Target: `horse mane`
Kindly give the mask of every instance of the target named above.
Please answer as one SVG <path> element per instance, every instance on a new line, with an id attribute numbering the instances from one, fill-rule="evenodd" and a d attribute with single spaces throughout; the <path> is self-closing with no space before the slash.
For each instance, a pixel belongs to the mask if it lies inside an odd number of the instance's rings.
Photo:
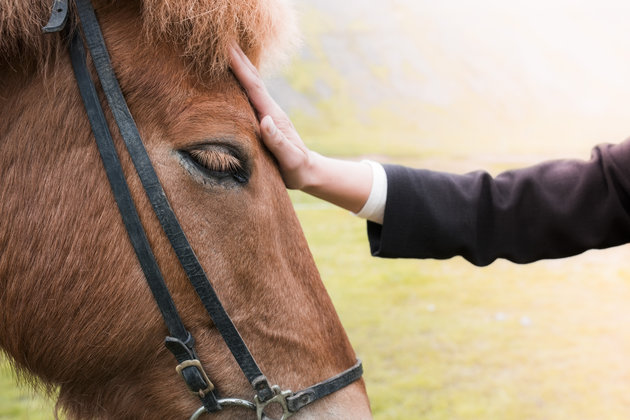
<path id="1" fill-rule="evenodd" d="M 206 80 L 226 72 L 229 65 L 229 46 L 235 40 L 257 66 L 266 68 L 276 65 L 296 43 L 297 33 L 293 11 L 287 0 L 245 0 L 241 1 L 227 0 L 139 0 L 144 32 L 149 42 L 160 41 L 175 45 L 183 51 L 183 55 L 198 75 Z M 0 57 L 11 64 L 33 62 L 40 68 L 54 60 L 64 45 L 60 37 L 43 35 L 41 29 L 49 17 L 52 0 L 0 0 Z M 110 5 L 124 0 L 103 0 Z M 104 2 L 94 2 L 97 7 Z"/>

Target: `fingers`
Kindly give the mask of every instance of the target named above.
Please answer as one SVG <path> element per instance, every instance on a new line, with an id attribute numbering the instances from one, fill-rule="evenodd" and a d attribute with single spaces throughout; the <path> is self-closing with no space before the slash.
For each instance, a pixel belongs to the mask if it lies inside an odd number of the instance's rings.
<path id="1" fill-rule="evenodd" d="M 236 60 L 240 65 L 249 68 L 247 69 L 256 74 L 258 73 L 256 68 L 239 46 L 236 42 L 232 42 L 231 47 L 230 46 L 232 58 Z"/>
<path id="2" fill-rule="evenodd" d="M 262 136 L 264 142 L 267 147 L 274 153 L 277 149 L 281 147 L 281 144 L 284 140 L 281 132 L 277 128 L 274 123 L 272 118 L 268 115 L 261 120 L 260 124 Z"/>
<path id="3" fill-rule="evenodd" d="M 286 186 L 291 189 L 302 189 L 305 183 L 305 171 L 307 173 L 308 151 L 291 141 L 282 130 L 277 127 L 270 116 L 265 116 L 261 122 L 261 132 L 263 141 L 267 147 L 275 157 L 278 163 L 284 181 Z"/>
<path id="4" fill-rule="evenodd" d="M 234 74 L 245 90 L 260 119 L 260 124 L 262 141 L 276 158 L 283 178 L 287 187 L 301 189 L 305 184 L 305 172 L 308 172 L 308 165 L 310 153 L 300 138 L 289 118 L 269 94 L 257 70 L 237 44 L 233 44 L 230 49 L 231 67 Z"/>
<path id="5" fill-rule="evenodd" d="M 232 44 L 230 49 L 231 67 L 233 72 L 245 90 L 252 104 L 260 116 L 263 115 L 272 115 L 275 119 L 279 118 L 284 114 L 281 109 L 269 94 L 257 70 L 238 45 Z"/>
<path id="6" fill-rule="evenodd" d="M 291 142 L 289 138 L 276 126 L 271 116 L 267 115 L 260 122 L 263 142 L 276 158 L 282 167 L 291 167 L 299 164 L 299 161 L 303 160 L 305 155 L 304 151 Z"/>

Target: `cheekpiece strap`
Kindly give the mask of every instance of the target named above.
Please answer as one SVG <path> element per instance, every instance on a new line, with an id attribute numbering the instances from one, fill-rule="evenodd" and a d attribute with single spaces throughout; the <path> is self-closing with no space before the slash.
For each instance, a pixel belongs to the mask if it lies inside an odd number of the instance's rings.
<path id="1" fill-rule="evenodd" d="M 305 406 L 328 395 L 337 391 L 349 385 L 359 379 L 363 373 L 362 361 L 358 359 L 354 366 L 347 370 L 339 374 L 317 384 L 296 393 L 286 399 L 289 411 L 293 412 L 297 412 Z"/>

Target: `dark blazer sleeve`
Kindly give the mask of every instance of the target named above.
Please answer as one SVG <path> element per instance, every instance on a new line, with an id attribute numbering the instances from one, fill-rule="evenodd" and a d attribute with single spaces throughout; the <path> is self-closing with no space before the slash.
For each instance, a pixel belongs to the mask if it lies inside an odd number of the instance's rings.
<path id="1" fill-rule="evenodd" d="M 618 145 L 602 145 L 593 149 L 591 160 L 560 160 L 547 162 L 528 168 L 505 172 L 494 178 L 483 171 L 460 175 L 389 165 L 385 165 L 388 181 L 388 193 L 383 225 L 368 222 L 368 234 L 372 254 L 379 257 L 424 258 L 444 259 L 459 255 L 476 265 L 486 265 L 500 257 L 519 263 L 525 263 L 548 258 L 559 258 L 577 254 L 589 249 L 609 247 L 630 242 L 630 140 Z"/>

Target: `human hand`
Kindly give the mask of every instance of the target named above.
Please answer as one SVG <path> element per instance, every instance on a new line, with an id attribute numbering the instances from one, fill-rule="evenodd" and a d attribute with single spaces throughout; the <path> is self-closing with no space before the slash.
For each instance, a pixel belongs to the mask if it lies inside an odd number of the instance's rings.
<path id="1" fill-rule="evenodd" d="M 281 174 L 287 188 L 294 189 L 303 189 L 313 183 L 314 162 L 319 156 L 307 148 L 297 132 L 289 118 L 269 94 L 257 70 L 237 44 L 233 44 L 231 51 L 231 69 L 245 90 L 256 112 L 260 122 L 262 140 L 277 160 Z"/>
<path id="2" fill-rule="evenodd" d="M 278 161 L 279 168 L 286 186 L 291 189 L 298 189 L 356 213 L 362 209 L 368 199 L 372 185 L 372 170 L 370 165 L 357 162 L 328 158 L 309 150 L 305 145 L 286 114 L 269 94 L 256 68 L 237 45 L 233 44 L 231 51 L 231 69 L 245 90 L 260 120 L 262 140 Z"/>

